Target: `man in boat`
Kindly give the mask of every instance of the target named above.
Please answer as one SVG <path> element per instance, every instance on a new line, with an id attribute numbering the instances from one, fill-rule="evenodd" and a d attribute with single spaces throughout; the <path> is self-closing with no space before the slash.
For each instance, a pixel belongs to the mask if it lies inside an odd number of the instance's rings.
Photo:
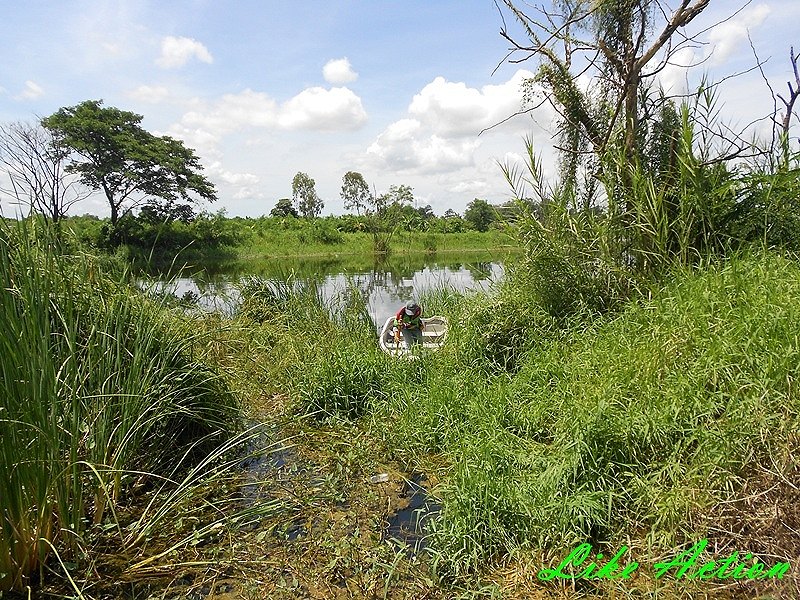
<path id="1" fill-rule="evenodd" d="M 411 300 L 404 307 L 399 310 L 395 316 L 394 326 L 398 329 L 407 350 L 411 350 L 411 345 L 422 342 L 422 330 L 424 326 L 421 316 L 423 310 L 415 301 Z"/>

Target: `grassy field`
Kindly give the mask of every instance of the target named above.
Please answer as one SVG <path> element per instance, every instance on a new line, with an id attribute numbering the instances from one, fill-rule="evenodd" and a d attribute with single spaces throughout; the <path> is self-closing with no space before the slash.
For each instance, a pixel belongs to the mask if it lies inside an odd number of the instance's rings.
<path id="1" fill-rule="evenodd" d="M 329 256 L 344 255 L 370 255 L 373 250 L 373 237 L 366 233 L 343 233 L 333 241 L 325 242 L 303 231 L 287 230 L 285 231 L 271 231 L 262 235 L 253 235 L 245 239 L 237 249 L 237 255 L 241 257 L 276 257 L 325 255 Z M 431 254 L 446 253 L 483 252 L 517 247 L 512 238 L 505 232 L 498 230 L 492 230 L 484 233 L 474 231 L 459 233 L 398 232 L 391 239 L 391 254 L 398 255 L 413 253 Z"/>
<path id="2" fill-rule="evenodd" d="M 126 275 L 106 260 L 60 251 L 44 237 L 19 227 L 3 229 L 0 246 L 3 357 L 0 451 L 3 521 L 0 558 L 1 586 L 88 598 L 219 593 L 228 597 L 544 598 L 551 597 L 746 597 L 795 594 L 800 545 L 796 531 L 798 403 L 795 378 L 800 362 L 800 268 L 794 260 L 765 251 L 676 271 L 647 295 L 602 316 L 589 312 L 556 318 L 544 310 L 522 264 L 496 290 L 465 296 L 443 288 L 420 299 L 428 314 L 444 314 L 452 325 L 446 348 L 415 361 L 394 361 L 377 350 L 372 322 L 357 291 L 344 289 L 333 313 L 313 283 L 283 284 L 251 277 L 242 291 L 243 303 L 233 317 L 192 315 L 131 288 Z M 675 569 L 658 578 L 650 566 L 676 556 L 702 538 L 710 541 L 704 560 L 721 559 L 739 551 L 741 564 L 792 565 L 787 576 L 759 581 L 677 578 Z M 539 580 L 543 569 L 553 569 L 582 542 L 608 558 L 626 547 L 624 560 L 642 563 L 629 579 Z M 422 481 L 441 510 L 427 522 L 426 554 L 415 554 L 387 541 L 389 523 L 412 502 L 408 480 Z M 388 483 L 372 484 L 370 476 L 386 472 Z"/>
<path id="3" fill-rule="evenodd" d="M 86 246 L 106 251 L 112 248 L 138 262 L 155 262 L 159 264 L 183 263 L 187 261 L 242 260 L 307 257 L 332 258 L 375 256 L 381 258 L 414 254 L 428 255 L 479 252 L 515 252 L 519 247 L 510 228 L 497 226 L 485 232 L 466 229 L 454 232 L 421 229 L 409 230 L 398 227 L 392 231 L 373 234 L 357 230 L 352 222 L 356 218 L 351 216 L 304 219 L 263 217 L 256 219 L 230 218 L 219 215 L 202 215 L 190 223 L 146 223 L 131 217 L 120 222 L 114 245 L 108 240 L 109 221 L 90 217 L 72 217 L 64 221 L 63 228 L 69 231 Z M 384 251 L 387 247 L 389 252 L 376 252 L 376 243 Z"/>

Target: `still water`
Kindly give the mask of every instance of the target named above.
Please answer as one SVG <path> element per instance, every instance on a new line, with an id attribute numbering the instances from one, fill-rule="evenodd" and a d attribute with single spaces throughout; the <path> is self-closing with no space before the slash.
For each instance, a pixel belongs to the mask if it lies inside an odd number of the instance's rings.
<path id="1" fill-rule="evenodd" d="M 252 276 L 278 281 L 315 281 L 323 298 L 332 305 L 338 296 L 354 285 L 366 300 L 369 312 L 376 325 L 380 324 L 410 299 L 419 299 L 423 293 L 446 287 L 459 291 L 484 290 L 502 278 L 506 256 L 481 253 L 471 253 L 463 255 L 449 255 L 445 258 L 433 256 L 404 256 L 377 262 L 368 257 L 355 257 L 316 259 L 285 259 L 264 261 L 252 260 L 223 264 L 207 265 L 201 268 L 189 266 L 177 273 L 156 274 L 157 287 L 180 298 L 191 299 L 202 309 L 230 314 L 235 310 L 239 300 L 239 284 Z"/>

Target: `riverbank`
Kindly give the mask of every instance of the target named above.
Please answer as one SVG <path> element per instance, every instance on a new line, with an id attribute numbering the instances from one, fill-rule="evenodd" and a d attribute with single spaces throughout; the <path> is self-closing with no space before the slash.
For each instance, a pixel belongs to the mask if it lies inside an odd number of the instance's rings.
<path id="1" fill-rule="evenodd" d="M 364 225 L 351 216 L 304 219 L 264 217 L 252 219 L 202 215 L 192 222 L 148 223 L 132 218 L 121 222 L 113 235 L 113 244 L 109 237 L 111 229 L 108 220 L 85 216 L 67 218 L 62 226 L 86 246 L 95 249 L 114 248 L 136 263 L 161 265 L 182 264 L 186 262 L 300 258 L 333 258 L 374 256 L 378 261 L 390 256 L 426 254 L 485 253 L 502 254 L 520 252 L 512 228 L 498 224 L 484 232 L 473 230 L 443 231 L 430 228 L 405 229 L 401 227 L 373 234 L 363 231 Z"/>
<path id="2" fill-rule="evenodd" d="M 253 358 L 261 393 L 287 393 L 279 410 L 292 421 L 304 423 L 306 441 L 340 458 L 334 471 L 343 475 L 346 502 L 380 518 L 359 522 L 339 544 L 374 547 L 390 512 L 365 505 L 360 496 L 371 476 L 387 471 L 393 483 L 419 472 L 435 483 L 429 493 L 442 508 L 428 524 L 425 568 L 409 566 L 399 554 L 385 573 L 410 567 L 412 587 L 434 582 L 430 595 L 476 597 L 489 592 L 512 598 L 574 597 L 576 584 L 585 598 L 624 595 L 634 589 L 668 598 L 703 595 L 742 597 L 796 591 L 800 540 L 796 533 L 795 490 L 800 478 L 791 456 L 797 449 L 798 407 L 792 384 L 800 356 L 792 332 L 800 323 L 800 270 L 795 262 L 768 254 L 750 256 L 679 273 L 646 302 L 634 302 L 611 315 L 564 323 L 549 318 L 527 297 L 524 276 L 493 292 L 466 297 L 443 290 L 421 299 L 428 311 L 448 316 L 453 326 L 447 349 L 413 363 L 391 361 L 376 350 L 371 329 L 355 301 L 334 319 L 308 295 L 267 288 L 237 315 L 252 344 L 244 353 Z M 788 565 L 771 578 L 687 578 L 643 568 L 623 579 L 581 577 L 588 565 L 571 565 L 571 579 L 546 582 L 538 575 L 557 568 L 575 547 L 588 540 L 594 551 L 589 559 L 602 566 L 622 548 L 643 565 L 667 564 L 705 538 L 713 549 L 697 559 L 700 566 L 740 553 L 743 573 L 759 573 L 755 564 Z M 320 581 L 334 589 L 329 573 L 313 564 L 296 581 L 296 593 L 311 595 Z M 762 517 L 771 505 L 784 506 L 768 521 Z M 405 589 L 389 584 L 389 598 Z"/>
<path id="3" fill-rule="evenodd" d="M 37 354 L 15 353 L 17 366 L 4 374 L 4 439 L 0 468 L 29 480 L 9 484 L 2 498 L 21 497 L 15 522 L 25 522 L 56 489 L 76 536 L 53 535 L 21 580 L 57 594 L 247 598 L 284 597 L 566 598 L 658 593 L 662 597 L 788 595 L 797 592 L 800 555 L 797 506 L 800 472 L 795 465 L 800 417 L 795 381 L 800 355 L 794 332 L 800 327 L 800 266 L 793 260 L 765 251 L 678 271 L 648 295 L 601 316 L 588 312 L 557 320 L 542 309 L 523 264 L 491 291 L 464 295 L 441 287 L 419 298 L 427 313 L 447 316 L 452 326 L 445 349 L 412 362 L 392 360 L 377 349 L 373 324 L 358 289 L 343 291 L 336 311 L 300 278 L 287 285 L 253 277 L 234 315 L 186 313 L 169 303 L 145 297 L 100 260 L 55 252 L 54 246 L 5 233 L 1 239 L 10 288 L 4 291 L 7 348 L 37 348 Z M 770 578 L 726 578 L 724 570 L 708 580 L 630 567 L 628 578 L 589 577 L 588 560 L 603 574 L 622 572 L 630 564 L 655 565 L 673 562 L 703 539 L 709 542 L 696 568 L 737 555 L 742 574 L 776 573 Z M 17 451 L 30 444 L 23 421 L 53 434 L 37 438 L 43 460 L 28 464 Z M 423 553 L 391 540 L 420 508 L 425 529 L 406 538 Z M 3 538 L 15 558 L 26 541 L 58 528 L 44 525 L 23 539 Z M 74 477 L 49 481 L 33 467 L 51 462 Z M 40 397 L 31 369 L 48 374 L 52 395 Z M 561 564 L 585 543 L 592 550 L 580 563 Z M 558 571 L 575 577 L 540 577 Z"/>

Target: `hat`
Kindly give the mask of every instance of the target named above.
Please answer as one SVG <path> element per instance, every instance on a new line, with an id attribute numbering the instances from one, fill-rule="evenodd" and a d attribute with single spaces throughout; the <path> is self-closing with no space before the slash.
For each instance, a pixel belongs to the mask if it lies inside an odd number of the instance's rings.
<path id="1" fill-rule="evenodd" d="M 405 307 L 405 313 L 411 317 L 419 311 L 419 307 L 417 303 L 413 301 L 408 301 Z"/>

